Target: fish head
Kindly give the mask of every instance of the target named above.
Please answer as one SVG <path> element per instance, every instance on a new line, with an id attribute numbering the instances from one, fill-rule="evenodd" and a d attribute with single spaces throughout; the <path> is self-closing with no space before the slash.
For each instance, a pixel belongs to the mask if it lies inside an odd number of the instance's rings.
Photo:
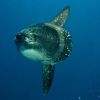
<path id="1" fill-rule="evenodd" d="M 15 43 L 18 49 L 21 53 L 23 55 L 28 58 L 32 59 L 33 60 L 43 60 L 45 58 L 43 50 L 41 38 L 37 31 L 34 31 L 34 28 L 30 29 L 32 28 L 28 28 L 24 29 L 16 34 L 15 39 Z"/>

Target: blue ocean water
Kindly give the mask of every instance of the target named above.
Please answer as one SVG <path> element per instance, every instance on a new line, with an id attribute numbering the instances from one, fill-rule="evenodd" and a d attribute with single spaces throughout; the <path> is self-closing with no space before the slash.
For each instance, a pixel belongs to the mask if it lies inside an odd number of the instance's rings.
<path id="1" fill-rule="evenodd" d="M 0 0 L 0 100 L 100 100 L 100 0 Z M 51 90 L 47 96 L 43 96 L 42 91 L 42 69 L 40 65 L 40 64 L 31 61 L 26 59 L 18 53 L 18 52 L 15 45 L 13 39 L 14 41 L 15 34 L 23 28 L 33 24 L 49 21 L 63 8 L 67 5 L 71 7 L 70 15 L 68 20 L 65 26 L 71 33 L 73 37 L 73 50 L 71 55 L 68 59 L 61 63 L 57 64 L 55 71 L 54 79 Z"/>

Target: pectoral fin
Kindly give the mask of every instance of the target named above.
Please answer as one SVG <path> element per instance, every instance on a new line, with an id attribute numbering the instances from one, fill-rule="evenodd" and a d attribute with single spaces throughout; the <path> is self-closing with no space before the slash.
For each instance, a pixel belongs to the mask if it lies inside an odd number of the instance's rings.
<path id="1" fill-rule="evenodd" d="M 65 22 L 68 18 L 69 13 L 70 9 L 70 7 L 65 7 L 54 19 L 49 23 L 51 23 L 61 27 L 64 27 L 62 26 L 66 23 Z"/>
<path id="2" fill-rule="evenodd" d="M 48 93 L 52 84 L 54 73 L 54 66 L 50 65 L 43 65 L 42 71 L 43 73 L 43 93 L 46 94 Z"/>

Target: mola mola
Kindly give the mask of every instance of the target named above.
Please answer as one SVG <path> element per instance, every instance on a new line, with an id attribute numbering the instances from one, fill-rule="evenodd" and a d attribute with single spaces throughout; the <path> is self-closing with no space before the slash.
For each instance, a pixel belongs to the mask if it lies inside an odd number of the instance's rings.
<path id="1" fill-rule="evenodd" d="M 54 75 L 55 64 L 56 64 L 61 61 L 65 60 L 71 54 L 72 48 L 72 38 L 71 33 L 64 29 L 64 25 L 68 17 L 70 11 L 70 7 L 66 7 L 57 15 L 52 20 L 45 23 L 43 23 L 32 25 L 28 27 L 23 29 L 19 32 L 16 35 L 15 39 L 15 43 L 19 52 L 24 56 L 34 61 L 38 61 L 42 66 L 43 80 L 43 93 L 46 94 L 48 93 L 52 84 L 53 79 Z"/>

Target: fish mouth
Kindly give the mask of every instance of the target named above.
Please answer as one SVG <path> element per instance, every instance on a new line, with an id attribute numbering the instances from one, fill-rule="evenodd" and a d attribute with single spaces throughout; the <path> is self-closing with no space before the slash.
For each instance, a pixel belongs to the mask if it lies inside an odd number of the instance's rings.
<path id="1" fill-rule="evenodd" d="M 20 44 L 24 42 L 26 37 L 24 34 L 17 34 L 15 37 L 14 41 L 16 45 Z"/>

